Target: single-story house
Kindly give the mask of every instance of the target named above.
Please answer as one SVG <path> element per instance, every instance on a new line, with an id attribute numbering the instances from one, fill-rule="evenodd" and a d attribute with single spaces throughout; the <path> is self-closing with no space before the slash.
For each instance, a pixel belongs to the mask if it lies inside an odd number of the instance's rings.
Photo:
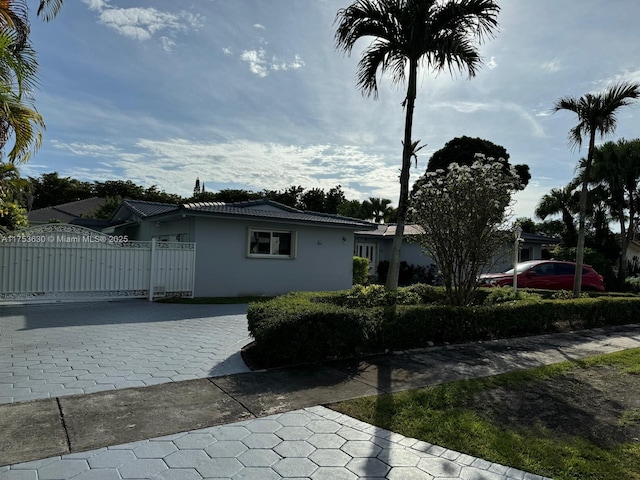
<path id="1" fill-rule="evenodd" d="M 375 230 L 357 231 L 355 237 L 354 255 L 370 259 L 370 274 L 375 275 L 380 262 L 390 261 L 393 240 L 396 230 L 396 224 L 379 224 Z M 550 258 L 549 249 L 559 243 L 558 239 L 536 234 L 522 233 L 519 260 L 524 261 Z M 410 265 L 428 268 L 435 263 L 433 259 L 422 252 L 420 245 L 409 241 L 410 237 L 421 233 L 420 227 L 414 224 L 406 224 L 404 231 L 404 239 L 401 252 L 401 260 Z M 513 265 L 513 244 L 505 246 L 504 252 L 497 253 L 489 272 L 499 272 L 507 270 Z"/>
<path id="2" fill-rule="evenodd" d="M 107 199 L 103 197 L 91 197 L 85 199 L 33 210 L 28 213 L 28 221 L 31 226 L 36 226 L 51 223 L 60 223 L 76 225 L 95 230 L 99 230 L 109 225 L 109 221 L 100 219 L 91 218 L 91 214 L 106 203 Z"/>
<path id="3" fill-rule="evenodd" d="M 132 240 L 147 241 L 196 242 L 195 296 L 275 295 L 295 291 L 345 290 L 352 286 L 352 261 L 354 246 L 354 232 L 376 228 L 374 224 L 361 220 L 339 216 L 298 210 L 267 199 L 251 201 L 230 203 L 212 202 L 190 203 L 178 205 L 132 200 L 125 200 L 111 218 L 112 226 L 102 232 L 115 235 L 126 235 Z"/>

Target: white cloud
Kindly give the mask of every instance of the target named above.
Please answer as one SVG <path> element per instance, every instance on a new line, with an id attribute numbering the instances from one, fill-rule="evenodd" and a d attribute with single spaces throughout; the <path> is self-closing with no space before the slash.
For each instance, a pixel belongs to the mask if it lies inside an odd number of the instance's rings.
<path id="1" fill-rule="evenodd" d="M 554 58 L 553 60 L 543 63 L 542 66 L 543 69 L 549 72 L 554 73 L 560 70 L 561 68 L 561 60 L 557 58 Z"/>
<path id="2" fill-rule="evenodd" d="M 159 38 L 164 50 L 167 52 L 172 52 L 174 47 L 176 46 L 176 42 L 170 38 L 165 36 L 163 36 Z"/>
<path id="3" fill-rule="evenodd" d="M 262 49 L 256 50 L 247 50 L 243 51 L 240 57 L 241 60 L 249 63 L 249 68 L 251 72 L 260 77 L 266 77 L 269 73 L 269 71 L 283 71 L 300 69 L 304 67 L 305 63 L 300 56 L 296 54 L 293 60 L 289 61 L 273 56 L 268 60 L 266 50 Z"/>
<path id="4" fill-rule="evenodd" d="M 51 140 L 51 145 L 56 149 L 65 150 L 74 155 L 80 156 L 99 157 L 111 157 L 120 153 L 120 149 L 111 145 L 84 144 L 78 142 L 66 143 L 55 140 Z"/>
<path id="5" fill-rule="evenodd" d="M 98 12 L 98 22 L 114 30 L 121 35 L 140 41 L 150 40 L 157 32 L 164 30 L 174 36 L 176 32 L 185 31 L 189 28 L 201 28 L 204 18 L 200 15 L 195 15 L 185 11 L 181 11 L 177 13 L 164 12 L 151 7 L 147 8 L 135 7 L 123 8 L 111 6 L 108 0 L 82 0 L 90 9 Z M 168 37 L 164 36 L 160 38 L 164 49 L 166 50 Z"/>
<path id="6" fill-rule="evenodd" d="M 101 157 L 103 167 L 112 167 L 112 176 L 118 175 L 143 185 L 155 185 L 168 192 L 189 195 L 196 177 L 206 182 L 210 190 L 240 185 L 245 188 L 257 191 L 264 189 L 280 189 L 295 185 L 328 189 L 338 184 L 342 185 L 347 197 L 364 199 L 369 196 L 383 196 L 396 199 L 398 192 L 398 166 L 387 166 L 382 156 L 366 153 L 356 146 L 327 144 L 305 145 L 292 145 L 268 142 L 257 142 L 243 139 L 218 143 L 196 142 L 181 138 L 164 140 L 139 139 L 135 144 L 136 153 L 113 146 L 88 144 L 54 142 L 55 148 L 63 150 L 74 156 Z"/>
<path id="7" fill-rule="evenodd" d="M 253 25 L 254 28 L 259 29 L 266 30 L 266 27 L 264 25 L 257 23 Z"/>
<path id="8" fill-rule="evenodd" d="M 230 48 L 226 47 L 225 47 L 221 49 L 225 55 L 229 56 L 233 54 L 233 52 Z"/>
<path id="9" fill-rule="evenodd" d="M 497 67 L 498 65 L 498 63 L 496 61 L 494 56 L 492 56 L 487 64 L 487 66 L 489 69 L 493 69 Z"/>

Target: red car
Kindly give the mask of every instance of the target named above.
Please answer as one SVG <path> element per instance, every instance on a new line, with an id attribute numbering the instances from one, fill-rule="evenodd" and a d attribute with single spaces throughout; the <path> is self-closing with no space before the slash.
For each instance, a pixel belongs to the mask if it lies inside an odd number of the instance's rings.
<path id="1" fill-rule="evenodd" d="M 573 290 L 576 263 L 572 262 L 539 260 L 523 262 L 517 265 L 517 281 L 518 287 L 560 290 Z M 590 265 L 583 265 L 582 290 L 587 291 L 604 291 L 603 277 L 598 274 Z M 513 268 L 503 273 L 481 274 L 480 281 L 482 286 L 508 286 L 513 285 Z"/>

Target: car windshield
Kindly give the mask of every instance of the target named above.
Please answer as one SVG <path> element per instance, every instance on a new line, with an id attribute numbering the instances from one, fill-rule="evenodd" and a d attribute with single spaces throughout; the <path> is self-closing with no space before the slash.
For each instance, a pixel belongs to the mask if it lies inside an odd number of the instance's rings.
<path id="1" fill-rule="evenodd" d="M 530 268 L 532 264 L 528 262 L 524 262 L 517 265 L 516 269 L 518 274 L 519 274 Z M 503 273 L 511 275 L 515 274 L 514 273 L 514 269 L 512 268 Z"/>

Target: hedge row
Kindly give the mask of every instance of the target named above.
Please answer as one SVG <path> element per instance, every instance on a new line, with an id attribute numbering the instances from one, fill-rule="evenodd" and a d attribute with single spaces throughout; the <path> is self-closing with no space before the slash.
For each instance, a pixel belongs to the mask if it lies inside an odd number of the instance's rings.
<path id="1" fill-rule="evenodd" d="M 423 347 L 433 343 L 455 343 L 513 337 L 604 326 L 637 323 L 640 318 L 640 297 L 603 297 L 572 300 L 543 300 L 538 302 L 510 303 L 493 306 L 453 307 L 438 305 L 390 306 L 378 306 L 370 308 L 351 308 L 346 305 L 347 292 L 325 293 L 297 293 L 279 297 L 267 302 L 249 305 L 248 314 L 249 330 L 255 341 L 255 346 L 260 355 L 273 364 L 288 362 L 312 362 L 335 357 L 348 357 L 365 353 Z"/>

